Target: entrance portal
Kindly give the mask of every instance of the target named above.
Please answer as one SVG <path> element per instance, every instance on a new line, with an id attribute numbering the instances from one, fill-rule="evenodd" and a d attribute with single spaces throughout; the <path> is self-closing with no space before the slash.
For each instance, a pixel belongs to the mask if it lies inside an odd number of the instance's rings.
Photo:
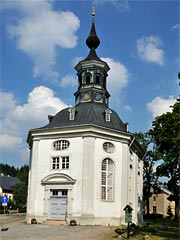
<path id="1" fill-rule="evenodd" d="M 50 208 L 49 219 L 56 220 L 65 220 L 67 215 L 67 190 L 51 190 L 50 204 Z"/>

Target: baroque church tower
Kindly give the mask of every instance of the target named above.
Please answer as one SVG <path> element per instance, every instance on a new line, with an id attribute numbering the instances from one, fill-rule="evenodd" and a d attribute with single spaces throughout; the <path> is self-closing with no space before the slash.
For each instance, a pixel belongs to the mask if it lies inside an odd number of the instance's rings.
<path id="1" fill-rule="evenodd" d="M 29 130 L 27 141 L 30 148 L 30 164 L 28 194 L 27 213 L 26 219 L 29 224 L 32 218 L 36 218 L 39 223 L 49 220 L 57 220 L 70 222 L 70 220 L 75 219 L 79 225 L 119 225 L 125 223 L 125 214 L 123 209 L 127 204 L 131 206 L 133 210 L 133 222 L 142 222 L 142 196 L 143 174 L 143 162 L 142 160 L 144 153 L 142 149 L 131 133 L 128 132 L 127 125 L 123 123 L 117 113 L 113 110 L 109 108 L 109 99 L 110 95 L 107 89 L 107 80 L 109 68 L 108 64 L 100 59 L 97 55 L 96 50 L 100 43 L 100 41 L 96 33 L 94 20 L 95 12 L 93 6 L 92 15 L 92 24 L 89 36 L 87 37 L 86 44 L 90 50 L 88 56 L 75 66 L 78 78 L 78 90 L 74 93 L 75 99 L 75 106 L 64 109 L 59 112 L 54 116 L 49 116 L 49 123 L 43 127 Z"/>

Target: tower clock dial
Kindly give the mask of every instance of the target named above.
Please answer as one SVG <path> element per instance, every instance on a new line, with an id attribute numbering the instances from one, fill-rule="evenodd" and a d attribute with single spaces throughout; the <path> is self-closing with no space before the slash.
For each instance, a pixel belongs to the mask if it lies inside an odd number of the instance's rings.
<path id="1" fill-rule="evenodd" d="M 90 100 L 90 94 L 87 92 L 83 93 L 81 95 L 82 100 L 86 101 Z"/>
<path id="2" fill-rule="evenodd" d="M 94 99 L 97 101 L 102 101 L 103 97 L 103 94 L 98 92 L 96 92 L 94 96 Z"/>

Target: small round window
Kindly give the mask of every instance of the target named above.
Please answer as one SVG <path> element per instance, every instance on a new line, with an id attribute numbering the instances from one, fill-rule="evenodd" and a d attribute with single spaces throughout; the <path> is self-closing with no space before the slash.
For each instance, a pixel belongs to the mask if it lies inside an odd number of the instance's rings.
<path id="1" fill-rule="evenodd" d="M 63 150 L 68 148 L 70 143 L 68 142 L 70 141 L 64 140 L 56 140 L 58 141 L 54 141 L 53 144 L 53 149 L 56 150 Z"/>
<path id="2" fill-rule="evenodd" d="M 104 152 L 105 150 L 107 153 L 111 153 L 114 152 L 115 148 L 114 144 L 113 144 L 110 142 L 105 142 L 103 145 Z"/>

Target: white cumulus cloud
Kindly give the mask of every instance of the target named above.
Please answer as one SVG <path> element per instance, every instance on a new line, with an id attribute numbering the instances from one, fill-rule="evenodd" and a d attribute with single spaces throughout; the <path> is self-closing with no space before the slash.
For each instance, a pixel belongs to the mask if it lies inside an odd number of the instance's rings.
<path id="1" fill-rule="evenodd" d="M 110 68 L 110 70 L 108 73 L 107 88 L 110 94 L 113 95 L 113 99 L 115 100 L 116 104 L 118 103 L 119 105 L 119 98 L 121 94 L 123 89 L 127 86 L 129 79 L 130 74 L 127 68 L 120 62 L 113 60 L 115 59 L 109 58 L 102 58 L 103 61 L 107 62 Z"/>
<path id="2" fill-rule="evenodd" d="M 60 86 L 63 87 L 72 86 L 72 87 L 76 85 L 77 84 L 77 80 L 71 75 L 67 75 L 63 77 L 60 82 Z"/>
<path id="3" fill-rule="evenodd" d="M 112 4 L 116 9 L 118 12 L 122 12 L 126 11 L 130 9 L 129 2 L 129 0 L 95 0 L 95 3 L 98 4 L 112 3 Z"/>
<path id="4" fill-rule="evenodd" d="M 1 134 L 0 137 L 0 149 L 3 150 L 8 150 L 8 151 L 12 149 L 17 148 L 17 146 L 22 144 L 22 140 L 23 141 L 21 137 L 18 137 L 6 134 Z"/>
<path id="5" fill-rule="evenodd" d="M 23 157 L 26 155 L 27 151 L 26 147 L 24 145 L 27 135 L 28 130 L 32 128 L 38 127 L 42 127 L 44 125 L 48 123 L 48 114 L 53 115 L 68 106 L 58 98 L 57 98 L 52 90 L 44 86 L 40 86 L 35 88 L 30 92 L 28 96 L 27 103 L 22 105 L 18 105 L 15 100 L 13 95 L 11 93 L 1 92 L 0 97 L 1 95 L 1 100 L 0 109 L 3 110 L 10 102 L 10 107 L 7 107 L 6 112 L 4 110 L 4 115 L 1 116 L 1 128 L 0 145 L 3 151 L 10 150 L 8 149 L 14 150 L 15 153 L 20 155 Z"/>
<path id="6" fill-rule="evenodd" d="M 176 23 L 178 24 L 172 26 L 172 29 L 178 29 L 179 31 L 180 27 L 180 23 Z"/>
<path id="7" fill-rule="evenodd" d="M 8 112 L 13 109 L 15 108 L 15 101 L 12 93 L 0 92 L 0 108 L 1 118 L 7 114 L 7 112 Z"/>
<path id="8" fill-rule="evenodd" d="M 58 98 L 54 96 L 54 92 L 50 89 L 46 87 L 42 86 L 41 86 L 34 88 L 29 94 L 27 103 L 23 105 L 15 105 L 14 108 L 7 112 L 5 117 L 2 122 L 2 128 L 5 133 L 11 134 L 15 134 L 22 133 L 22 131 L 26 129 L 27 130 L 30 128 L 37 127 L 47 123 L 47 118 L 48 114 L 54 114 L 67 106 L 67 105 Z M 3 100 L 6 101 L 6 98 Z"/>
<path id="9" fill-rule="evenodd" d="M 137 55 L 143 60 L 147 62 L 158 64 L 162 66 L 164 65 L 165 61 L 165 51 L 161 48 L 162 44 L 162 42 L 159 36 L 149 35 L 151 36 L 146 37 L 142 37 L 137 40 L 136 43 Z"/>
<path id="10" fill-rule="evenodd" d="M 151 113 L 153 117 L 154 118 L 163 114 L 167 112 L 171 112 L 172 110 L 170 106 L 174 105 L 174 104 L 176 100 L 176 99 L 170 96 L 168 99 L 164 99 L 158 96 L 157 97 L 152 100 L 152 101 L 147 104 L 147 108 Z"/>
<path id="11" fill-rule="evenodd" d="M 124 106 L 126 107 L 124 107 L 127 112 L 132 112 L 132 110 L 131 106 L 127 105 Z"/>
<path id="12" fill-rule="evenodd" d="M 76 46 L 77 42 L 77 36 L 75 35 L 78 28 L 79 28 L 80 22 L 77 16 L 73 13 L 69 11 L 64 12 L 62 11 L 57 11 L 53 10 L 52 6 L 52 2 L 46 0 L 34 1 L 27 0 L 25 1 L 16 1 L 12 4 L 6 4 L 6 8 L 14 8 L 15 10 L 20 12 L 19 19 L 8 27 L 8 32 L 10 36 L 17 39 L 17 44 L 18 48 L 26 53 L 32 59 L 34 64 L 33 71 L 34 77 L 41 76 L 48 78 L 57 79 L 59 72 L 55 71 L 56 59 L 56 52 L 55 50 L 56 46 L 63 48 L 72 48 Z"/>

